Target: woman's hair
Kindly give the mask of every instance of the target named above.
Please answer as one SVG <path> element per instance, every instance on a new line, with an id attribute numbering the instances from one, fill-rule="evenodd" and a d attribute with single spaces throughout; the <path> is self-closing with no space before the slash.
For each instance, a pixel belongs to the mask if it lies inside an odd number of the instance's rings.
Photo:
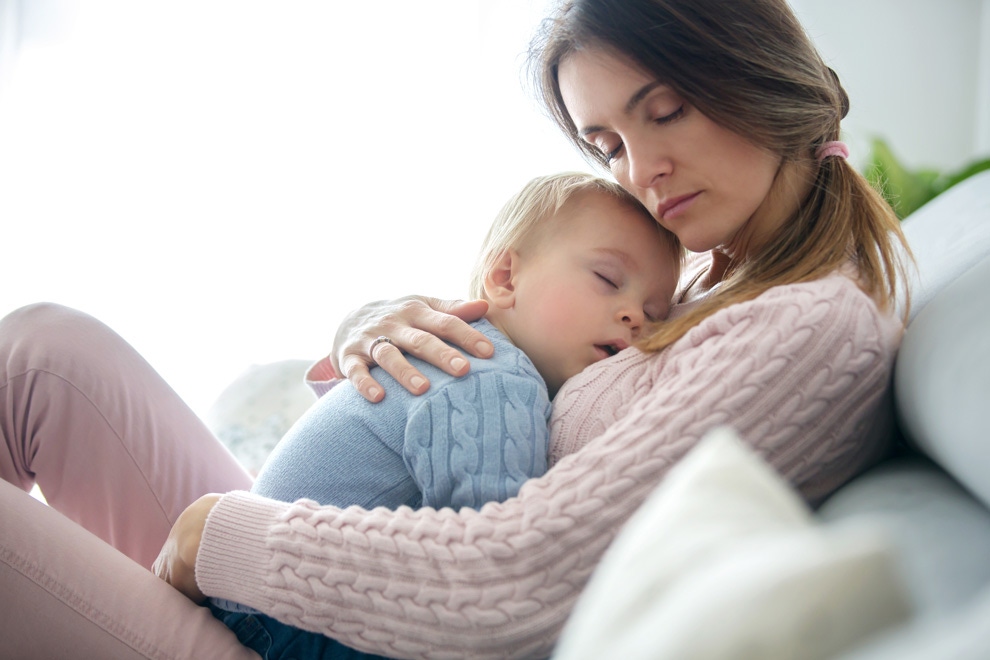
<path id="1" fill-rule="evenodd" d="M 580 138 L 562 99 L 558 79 L 559 65 L 570 54 L 583 49 L 599 49 L 620 56 L 662 81 L 714 122 L 779 155 L 783 162 L 811 160 L 820 144 L 839 139 L 840 121 L 848 112 L 849 102 L 835 72 L 824 63 L 785 0 L 571 0 L 563 3 L 554 16 L 546 20 L 530 48 L 530 65 L 537 91 L 552 118 L 588 158 L 608 168 L 603 153 Z M 678 339 L 704 318 L 727 305 L 750 300 L 774 286 L 819 279 L 852 259 L 859 269 L 859 285 L 883 309 L 890 309 L 896 300 L 898 279 L 904 276 L 897 244 L 909 255 L 897 218 L 878 192 L 843 158 L 831 157 L 819 162 L 810 194 L 769 243 L 734 266 L 717 292 L 677 319 L 661 326 L 641 343 L 644 350 L 660 350 Z"/>
<path id="2" fill-rule="evenodd" d="M 629 193 L 616 183 L 590 174 L 578 172 L 566 172 L 534 178 L 530 181 L 502 207 L 492 224 L 484 241 L 470 278 L 470 295 L 474 298 L 484 298 L 484 279 L 505 251 L 531 245 L 544 237 L 549 229 L 555 228 L 553 221 L 557 220 L 559 211 L 570 200 L 579 195 L 591 193 L 605 194 L 641 213 L 646 221 L 655 227 L 669 248 L 671 261 L 679 267 L 682 253 L 679 241 L 673 234 L 657 224 L 649 212 Z"/>

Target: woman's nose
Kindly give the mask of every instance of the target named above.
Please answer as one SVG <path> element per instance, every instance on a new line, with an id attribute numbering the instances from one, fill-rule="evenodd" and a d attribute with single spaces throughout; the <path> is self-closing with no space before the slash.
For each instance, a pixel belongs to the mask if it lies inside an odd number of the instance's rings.
<path id="1" fill-rule="evenodd" d="M 628 174 L 630 182 L 638 188 L 649 188 L 655 184 L 658 179 L 663 177 L 670 173 L 671 167 L 670 160 L 659 152 L 655 145 L 642 143 L 632 139 L 626 146 L 628 162 Z"/>

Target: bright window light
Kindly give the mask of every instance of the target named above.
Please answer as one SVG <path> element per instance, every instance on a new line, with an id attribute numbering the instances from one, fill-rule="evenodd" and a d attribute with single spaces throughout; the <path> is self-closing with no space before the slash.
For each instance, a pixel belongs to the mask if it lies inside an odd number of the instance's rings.
<path id="1" fill-rule="evenodd" d="M 20 46 L 0 88 L 0 210 L 4 225 L 0 314 L 37 299 L 61 302 L 99 316 L 134 344 L 196 410 L 203 413 L 222 388 L 249 365 L 291 358 L 316 359 L 329 351 L 336 326 L 346 312 L 367 301 L 412 293 L 461 298 L 481 238 L 501 204 L 531 177 L 560 170 L 589 168 L 540 111 L 524 85 L 524 52 L 547 3 L 533 0 L 326 2 L 48 0 L 20 4 Z"/>

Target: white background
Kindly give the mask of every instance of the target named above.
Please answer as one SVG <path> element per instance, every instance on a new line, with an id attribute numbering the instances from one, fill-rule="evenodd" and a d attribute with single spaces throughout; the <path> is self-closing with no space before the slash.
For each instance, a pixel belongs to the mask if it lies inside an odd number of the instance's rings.
<path id="1" fill-rule="evenodd" d="M 477 246 L 500 204 L 529 178 L 552 171 L 589 168 L 543 116 L 523 85 L 523 54 L 547 0 L 388 0 L 365 2 L 171 0 L 0 0 L 0 314 L 35 300 L 53 300 L 91 312 L 127 337 L 199 412 L 204 412 L 223 387 L 251 364 L 291 358 L 314 359 L 328 352 L 336 325 L 347 311 L 368 300 L 416 292 L 462 298 Z M 810 32 L 845 83 L 854 105 L 844 129 L 859 158 L 873 134 L 883 134 L 910 164 L 955 167 L 990 150 L 990 0 L 792 0 Z"/>

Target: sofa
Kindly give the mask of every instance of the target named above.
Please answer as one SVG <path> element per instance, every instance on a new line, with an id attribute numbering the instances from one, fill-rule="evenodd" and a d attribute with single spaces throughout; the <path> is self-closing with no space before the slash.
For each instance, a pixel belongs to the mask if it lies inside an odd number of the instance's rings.
<path id="1" fill-rule="evenodd" d="M 595 572 L 561 638 L 555 657 L 570 660 L 598 658 L 755 658 L 843 658 L 847 660 L 990 658 L 990 432 L 984 422 L 990 403 L 990 172 L 981 173 L 948 190 L 903 221 L 917 267 L 910 280 L 909 324 L 895 365 L 893 395 L 898 421 L 897 454 L 849 482 L 813 512 L 783 480 L 726 429 L 715 429 L 671 474 L 627 524 Z M 208 417 L 215 432 L 241 451 L 253 442 L 273 444 L 295 414 L 257 408 L 251 401 L 296 400 L 291 406 L 304 407 L 313 396 L 299 383 L 306 362 L 288 362 L 251 369 L 231 386 Z"/>
<path id="2" fill-rule="evenodd" d="M 554 660 L 590 660 L 603 657 L 637 658 L 760 659 L 930 660 L 990 658 L 990 435 L 984 422 L 990 399 L 990 172 L 984 172 L 947 191 L 905 220 L 903 227 L 916 261 L 908 326 L 896 360 L 892 393 L 898 421 L 896 454 L 850 481 L 813 512 L 791 487 L 728 428 L 714 429 L 679 463 L 626 524 L 595 571 L 564 630 Z"/>
<path id="3" fill-rule="evenodd" d="M 905 219 L 903 226 L 918 267 L 912 286 L 910 321 L 896 361 L 893 388 L 902 448 L 898 455 L 848 483 L 821 506 L 816 515 L 827 526 L 857 519 L 884 531 L 897 549 L 898 566 L 913 605 L 914 614 L 900 625 L 883 632 L 848 656 L 859 660 L 904 659 L 990 658 L 990 434 L 986 422 L 990 399 L 990 175 L 990 170 L 963 181 Z"/>

